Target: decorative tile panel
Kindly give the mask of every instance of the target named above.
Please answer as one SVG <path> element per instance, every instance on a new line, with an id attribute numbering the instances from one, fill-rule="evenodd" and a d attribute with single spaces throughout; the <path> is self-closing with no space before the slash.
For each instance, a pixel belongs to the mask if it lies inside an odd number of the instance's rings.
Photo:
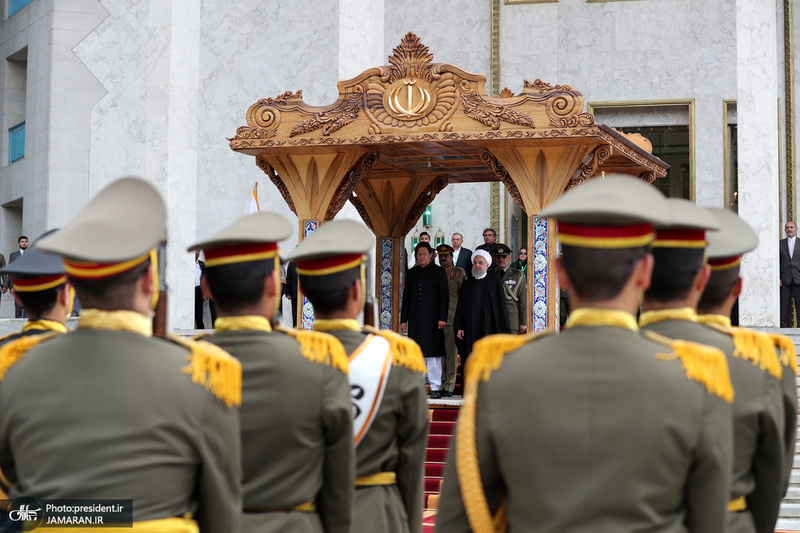
<path id="1" fill-rule="evenodd" d="M 380 329 L 391 329 L 392 325 L 392 288 L 393 280 L 392 275 L 394 240 L 390 237 L 381 237 L 381 244 L 380 271 L 380 292 L 379 315 L 379 325 Z"/>
<path id="2" fill-rule="evenodd" d="M 548 296 L 547 292 L 548 278 L 548 220 L 536 217 L 534 221 L 535 228 L 533 262 L 533 279 L 531 280 L 534 285 L 533 312 L 533 332 L 539 332 L 547 329 L 547 302 Z"/>
<path id="3" fill-rule="evenodd" d="M 303 295 L 302 316 L 302 329 L 312 329 L 314 322 L 314 312 L 313 307 L 309 300 Z M 318 221 L 314 220 L 304 220 L 304 238 L 306 238 L 318 228 Z"/>

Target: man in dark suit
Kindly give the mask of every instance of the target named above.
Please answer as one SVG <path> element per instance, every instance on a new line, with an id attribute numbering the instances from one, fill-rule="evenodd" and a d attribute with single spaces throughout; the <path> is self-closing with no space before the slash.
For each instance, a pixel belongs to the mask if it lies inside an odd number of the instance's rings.
<path id="1" fill-rule="evenodd" d="M 471 262 L 472 250 L 464 247 L 462 247 L 463 241 L 463 236 L 459 233 L 454 233 L 451 238 L 451 240 L 453 247 L 453 258 L 452 265 L 455 267 L 462 268 L 467 274 L 467 278 L 471 277 L 472 262 Z"/>
<path id="2" fill-rule="evenodd" d="M 796 237 L 797 233 L 797 227 L 794 221 L 788 221 L 785 226 L 786 237 L 779 242 L 780 288 L 780 327 L 785 328 L 791 327 L 791 312 L 792 300 L 796 309 L 798 309 L 798 302 L 800 302 L 800 251 L 797 247 Z"/>
<path id="3" fill-rule="evenodd" d="M 28 238 L 22 234 L 18 239 L 19 250 L 10 254 L 9 260 L 9 264 L 13 263 L 17 259 L 23 255 L 27 249 L 28 245 Z M 15 299 L 15 318 L 27 318 L 27 315 L 23 306 L 21 305 Z M 9 283 L 8 285 L 12 290 L 13 295 L 13 281 L 12 283 L 8 277 Z"/>

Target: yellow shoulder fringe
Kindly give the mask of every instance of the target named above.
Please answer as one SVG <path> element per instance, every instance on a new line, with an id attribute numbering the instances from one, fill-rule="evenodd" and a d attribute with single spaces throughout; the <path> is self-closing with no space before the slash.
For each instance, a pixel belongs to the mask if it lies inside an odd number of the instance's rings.
<path id="1" fill-rule="evenodd" d="M 208 342 L 189 339 L 170 334 L 168 338 L 174 342 L 190 350 L 189 365 L 183 368 L 183 372 L 191 375 L 193 383 L 203 386 L 228 407 L 241 405 L 242 374 L 240 362 L 227 352 L 215 345 Z"/>
<path id="2" fill-rule="evenodd" d="M 505 354 L 545 334 L 523 336 L 502 334 L 485 337 L 474 344 L 472 353 L 467 362 L 464 400 L 456 429 L 456 466 L 460 484 L 462 497 L 472 531 L 479 533 L 505 532 L 507 528 L 506 499 L 504 498 L 496 512 L 492 515 L 483 487 L 479 468 L 476 443 L 476 429 L 475 425 L 478 383 L 482 380 L 487 381 L 493 371 L 500 367 Z"/>
<path id="3" fill-rule="evenodd" d="M 4 345 L 0 349 L 0 381 L 3 379 L 7 371 L 15 364 L 24 357 L 28 351 L 40 343 L 45 340 L 61 334 L 54 331 L 42 334 L 21 337 Z"/>
<path id="4" fill-rule="evenodd" d="M 732 403 L 734 396 L 734 391 L 731 381 L 726 357 L 722 351 L 708 346 L 681 340 L 673 340 L 649 331 L 644 331 L 644 336 L 651 340 L 667 346 L 674 351 L 670 354 L 656 354 L 657 359 L 670 360 L 679 358 L 686 373 L 687 379 L 700 383 L 708 393 L 719 397 L 728 403 Z"/>
<path id="5" fill-rule="evenodd" d="M 363 331 L 384 337 L 390 343 L 393 354 L 393 366 L 400 366 L 405 367 L 412 371 L 422 373 L 426 373 L 426 367 L 423 355 L 419 346 L 415 341 L 390 330 L 379 330 L 369 326 L 365 326 Z"/>
<path id="6" fill-rule="evenodd" d="M 775 346 L 780 349 L 780 361 L 783 366 L 791 369 L 795 376 L 798 374 L 798 368 L 797 357 L 793 341 L 789 337 L 779 334 L 769 334 Z"/>
<path id="7" fill-rule="evenodd" d="M 301 355 L 311 362 L 327 365 L 339 370 L 344 374 L 348 374 L 348 362 L 347 355 L 341 342 L 335 337 L 329 334 L 311 330 L 297 329 L 291 329 L 280 327 L 278 330 L 292 337 L 299 342 Z"/>
<path id="8" fill-rule="evenodd" d="M 734 357 L 750 362 L 754 366 L 758 366 L 763 371 L 778 379 L 782 379 L 783 369 L 775 350 L 775 346 L 772 339 L 766 334 L 738 327 L 729 327 L 713 324 L 707 324 L 707 326 L 731 336 L 734 343 Z"/>
<path id="9" fill-rule="evenodd" d="M 500 367 L 505 354 L 514 350 L 525 344 L 551 332 L 542 332 L 537 334 L 524 336 L 504 334 L 497 334 L 482 338 L 474 344 L 472 353 L 468 358 L 465 371 L 465 384 L 481 381 L 488 381 L 492 372 Z"/>

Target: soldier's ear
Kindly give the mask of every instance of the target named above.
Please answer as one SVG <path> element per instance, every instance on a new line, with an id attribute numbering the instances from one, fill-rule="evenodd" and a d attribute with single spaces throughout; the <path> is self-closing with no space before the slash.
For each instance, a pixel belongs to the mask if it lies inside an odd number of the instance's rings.
<path id="1" fill-rule="evenodd" d="M 215 298 L 210 288 L 207 278 L 204 273 L 201 278 L 201 291 L 203 296 L 207 298 L 211 301 L 215 301 Z"/>
<path id="2" fill-rule="evenodd" d="M 709 264 L 706 262 L 695 277 L 694 283 L 694 287 L 699 293 L 703 292 L 710 278 L 711 273 L 711 269 Z"/>
<path id="3" fill-rule="evenodd" d="M 643 290 L 647 290 L 650 286 L 654 264 L 654 258 L 652 253 L 647 253 L 635 262 L 633 275 L 636 277 L 636 286 Z"/>
<path id="4" fill-rule="evenodd" d="M 280 286 L 279 277 L 279 273 L 277 269 L 273 269 L 273 270 L 265 279 L 265 293 L 267 296 L 272 298 L 277 297 L 278 293 L 278 287 Z"/>
<path id="5" fill-rule="evenodd" d="M 561 288 L 568 290 L 572 289 L 572 284 L 568 274 L 564 265 L 563 259 L 560 255 L 555 261 L 556 270 L 558 283 Z"/>
<path id="6" fill-rule="evenodd" d="M 734 285 L 734 287 L 732 293 L 734 297 L 735 298 L 737 298 L 741 295 L 743 287 L 743 279 L 740 275 Z"/>

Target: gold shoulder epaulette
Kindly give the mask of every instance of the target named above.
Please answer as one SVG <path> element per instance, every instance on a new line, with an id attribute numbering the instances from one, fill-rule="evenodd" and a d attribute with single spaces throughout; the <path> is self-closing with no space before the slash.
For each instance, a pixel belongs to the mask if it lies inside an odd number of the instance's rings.
<path id="1" fill-rule="evenodd" d="M 472 354 L 468 357 L 465 378 L 464 401 L 459 416 L 459 422 L 456 427 L 456 441 L 455 462 L 461 488 L 461 495 L 472 531 L 485 532 L 507 531 L 506 497 L 492 515 L 481 480 L 476 439 L 476 410 L 479 380 L 488 381 L 492 371 L 500 368 L 505 354 L 550 332 L 544 332 L 534 335 L 523 336 L 506 334 L 492 335 L 481 339 L 474 344 Z"/>
<path id="2" fill-rule="evenodd" d="M 335 337 L 329 334 L 317 331 L 301 329 L 293 329 L 281 328 L 280 331 L 292 337 L 298 341 L 300 345 L 300 353 L 309 361 L 330 366 L 337 369 L 346 374 L 348 373 L 348 362 L 347 355 L 341 342 Z"/>
<path id="3" fill-rule="evenodd" d="M 650 331 L 644 331 L 642 335 L 653 341 L 671 348 L 672 354 L 656 354 L 657 359 L 665 360 L 680 359 L 688 379 L 700 383 L 709 394 L 714 394 L 730 404 L 734 399 L 734 391 L 731 381 L 726 357 L 721 350 L 709 346 L 681 340 L 673 340 Z"/>
<path id="4" fill-rule="evenodd" d="M 0 348 L 0 380 L 2 380 L 9 368 L 10 368 L 26 355 L 28 351 L 43 341 L 61 334 L 62 333 L 54 331 L 37 335 L 33 335 L 25 336 L 9 342 Z"/>
<path id="5" fill-rule="evenodd" d="M 481 380 L 488 381 L 492 372 L 501 366 L 504 355 L 532 341 L 551 333 L 547 331 L 531 335 L 525 335 L 497 334 L 484 337 L 475 343 L 472 352 L 467 361 L 465 372 L 465 386 L 476 385 Z"/>
<path id="6" fill-rule="evenodd" d="M 761 370 L 768 373 L 778 379 L 782 378 L 783 369 L 780 361 L 775 351 L 775 346 L 772 339 L 766 334 L 740 327 L 729 327 L 716 324 L 705 324 L 709 327 L 732 337 L 734 344 L 734 357 L 751 362 L 752 366 L 759 366 Z"/>
<path id="7" fill-rule="evenodd" d="M 182 369 L 183 373 L 191 374 L 193 383 L 203 386 L 227 406 L 241 405 L 242 374 L 240 362 L 226 351 L 209 342 L 189 339 L 170 334 L 168 338 L 183 347 L 188 348 L 191 352 L 189 365 Z"/>
<path id="8" fill-rule="evenodd" d="M 780 349 L 780 361 L 783 366 L 791 369 L 795 376 L 798 374 L 798 370 L 797 355 L 793 341 L 787 336 L 779 334 L 768 334 L 771 338 L 775 346 Z"/>
<path id="9" fill-rule="evenodd" d="M 426 373 L 426 368 L 423 355 L 419 346 L 414 340 L 403 336 L 390 330 L 379 330 L 369 326 L 365 326 L 363 331 L 384 337 L 390 343 L 393 354 L 393 366 L 403 366 L 415 372 Z"/>

